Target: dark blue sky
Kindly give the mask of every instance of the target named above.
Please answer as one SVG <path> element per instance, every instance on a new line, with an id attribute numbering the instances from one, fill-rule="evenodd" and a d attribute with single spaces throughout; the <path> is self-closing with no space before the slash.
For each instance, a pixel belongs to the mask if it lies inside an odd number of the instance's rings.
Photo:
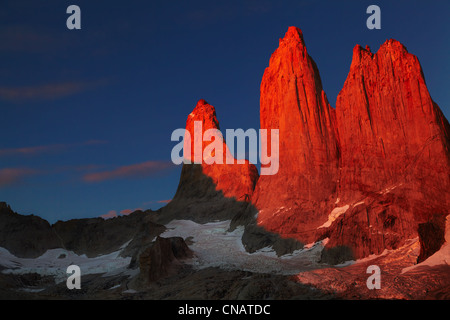
<path id="1" fill-rule="evenodd" d="M 170 164 L 170 152 L 175 143 L 170 141 L 172 130 L 184 127 L 187 116 L 201 97 L 215 106 L 222 129 L 259 128 L 259 86 L 270 57 L 289 26 L 296 26 L 302 29 L 309 53 L 317 63 L 325 91 L 333 107 L 349 70 L 353 46 L 368 44 L 374 53 L 385 40 L 393 38 L 403 43 L 421 61 L 430 94 L 450 119 L 449 61 L 450 45 L 450 28 L 448 24 L 449 1 L 266 1 L 262 0 L 226 1 L 169 1 L 3 0 L 0 4 L 0 109 L 1 115 L 0 138 L 0 201 L 7 201 L 14 210 L 24 214 L 36 214 L 50 221 L 99 216 L 115 210 L 158 208 L 175 193 L 181 168 Z M 366 25 L 366 7 L 375 3 L 381 7 L 381 30 L 367 30 Z M 67 30 L 66 25 L 66 9 L 71 3 L 81 7 L 81 30 Z"/>

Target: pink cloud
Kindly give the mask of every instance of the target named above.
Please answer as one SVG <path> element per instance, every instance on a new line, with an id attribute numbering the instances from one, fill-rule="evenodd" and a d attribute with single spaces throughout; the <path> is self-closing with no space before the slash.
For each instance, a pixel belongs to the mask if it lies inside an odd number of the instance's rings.
<path id="1" fill-rule="evenodd" d="M 16 102 L 20 102 L 32 100 L 52 100 L 76 94 L 96 87 L 105 83 L 106 83 L 104 79 L 99 81 L 91 82 L 76 82 L 54 83 L 41 85 L 37 85 L 14 87 L 0 87 L 0 99 Z"/>
<path id="2" fill-rule="evenodd" d="M 0 149 L 0 156 L 11 155 L 21 154 L 22 155 L 29 155 L 42 153 L 56 151 L 64 148 L 65 146 L 61 144 L 56 144 L 54 145 L 48 145 L 40 146 L 28 147 L 16 148 L 4 149 Z"/>
<path id="3" fill-rule="evenodd" d="M 172 201 L 172 199 L 168 199 L 170 200 L 162 200 L 152 201 L 144 202 L 143 205 L 145 206 L 158 203 L 164 203 L 166 204 Z"/>
<path id="4" fill-rule="evenodd" d="M 3 27 L 0 31 L 0 39 L 1 43 L 8 43 L 8 46 L 2 46 L 0 51 L 9 52 L 26 52 L 39 53 L 46 52 L 49 50 L 55 49 L 55 45 L 63 40 L 65 45 L 71 43 L 64 39 L 62 35 L 49 32 L 49 30 L 41 28 L 37 31 L 36 26 L 22 25 L 13 25 L 15 24 Z"/>
<path id="5" fill-rule="evenodd" d="M 83 142 L 79 143 L 67 144 L 60 144 L 46 145 L 27 147 L 0 149 L 0 156 L 26 155 L 26 156 L 39 154 L 53 152 L 59 152 L 72 147 L 88 146 L 102 144 L 106 143 L 105 141 L 97 140 L 90 140 Z"/>
<path id="6" fill-rule="evenodd" d="M 128 215 L 134 212 L 139 210 L 142 211 L 144 211 L 140 208 L 135 208 L 137 209 L 125 209 L 120 211 L 120 214 L 123 215 Z"/>
<path id="7" fill-rule="evenodd" d="M 116 210 L 111 210 L 106 214 L 101 215 L 100 217 L 106 220 L 107 219 L 115 218 L 119 216 L 120 215 L 124 215 L 126 216 L 138 210 L 143 211 L 143 209 L 139 208 L 135 208 L 137 209 L 127 209 L 121 210 L 118 214 Z"/>
<path id="8" fill-rule="evenodd" d="M 100 216 L 100 217 L 106 220 L 109 219 L 117 217 L 117 212 L 115 210 L 111 210 L 106 214 Z"/>
<path id="9" fill-rule="evenodd" d="M 0 187 L 2 187 L 12 185 L 17 183 L 21 181 L 26 177 L 37 173 L 37 171 L 32 169 L 26 168 L 3 168 L 5 169 L 0 169 Z"/>
<path id="10" fill-rule="evenodd" d="M 156 161 L 149 161 L 147 162 L 119 167 L 113 170 L 93 173 L 89 173 L 83 176 L 83 180 L 87 182 L 100 182 L 108 180 L 130 178 L 136 178 L 148 176 L 158 173 L 172 167 L 174 165 L 170 162 Z"/>

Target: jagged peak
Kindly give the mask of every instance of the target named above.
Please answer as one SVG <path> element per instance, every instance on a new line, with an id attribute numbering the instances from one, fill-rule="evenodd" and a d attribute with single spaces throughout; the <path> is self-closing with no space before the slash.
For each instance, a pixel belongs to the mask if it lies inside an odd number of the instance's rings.
<path id="1" fill-rule="evenodd" d="M 220 129 L 216 114 L 216 110 L 215 110 L 214 106 L 210 105 L 205 99 L 200 99 L 193 110 L 189 115 L 187 119 L 186 128 L 193 128 L 193 121 L 203 121 L 203 130 L 205 130 L 213 128 Z"/>
<path id="2" fill-rule="evenodd" d="M 287 31 L 285 35 L 284 39 L 291 39 L 289 38 L 301 40 L 303 41 L 303 34 L 301 29 L 297 27 L 293 26 L 290 26 Z"/>
<path id="3" fill-rule="evenodd" d="M 278 41 L 280 46 L 294 43 L 295 44 L 300 44 L 303 46 L 305 46 L 302 30 L 294 26 L 290 26 L 287 31 L 284 37 Z"/>
<path id="4" fill-rule="evenodd" d="M 362 61 L 368 58 L 372 59 L 376 56 L 381 56 L 388 52 L 390 56 L 401 56 L 406 54 L 411 55 L 407 50 L 407 48 L 400 42 L 394 39 L 388 39 L 382 44 L 377 52 L 373 53 L 367 44 L 364 49 L 361 45 L 357 44 L 353 49 L 352 65 L 358 64 Z"/>
<path id="5" fill-rule="evenodd" d="M 214 117 L 216 112 L 214 106 L 210 105 L 206 100 L 202 99 L 200 99 L 197 103 L 195 107 L 191 113 L 190 116 L 202 116 L 207 114 L 214 115 Z"/>
<path id="6" fill-rule="evenodd" d="M 0 209 L 6 209 L 11 210 L 10 206 L 5 202 L 0 202 Z"/>
<path id="7" fill-rule="evenodd" d="M 364 49 L 361 45 L 357 44 L 353 49 L 352 64 L 351 62 L 352 67 L 353 65 L 360 64 L 361 61 L 367 58 L 368 58 L 372 59 L 374 55 L 371 51 L 369 46 L 367 44 L 365 48 Z"/>
<path id="8" fill-rule="evenodd" d="M 385 49 L 391 51 L 408 52 L 406 47 L 400 42 L 392 38 L 387 40 L 380 46 L 379 52 L 381 49 Z"/>
<path id="9" fill-rule="evenodd" d="M 201 99 L 197 102 L 197 106 L 207 105 L 208 103 L 205 99 Z"/>

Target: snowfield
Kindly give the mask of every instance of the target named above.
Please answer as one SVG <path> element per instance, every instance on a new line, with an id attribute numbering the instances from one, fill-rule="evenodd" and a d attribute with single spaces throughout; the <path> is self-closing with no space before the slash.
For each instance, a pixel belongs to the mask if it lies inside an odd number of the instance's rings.
<path id="1" fill-rule="evenodd" d="M 262 273 L 269 273 L 289 275 L 293 275 L 299 272 L 319 268 L 325 267 L 317 263 L 320 257 L 323 246 L 321 242 L 315 243 L 304 249 L 295 251 L 291 254 L 278 257 L 272 248 L 264 248 L 252 254 L 246 252 L 241 240 L 244 231 L 244 227 L 238 227 L 232 232 L 227 232 L 231 221 L 225 221 L 202 224 L 198 224 L 189 220 L 175 220 L 166 225 L 168 229 L 160 236 L 165 237 L 175 237 L 175 236 L 194 241 L 189 246 L 194 253 L 196 257 L 187 262 L 199 269 L 210 267 L 218 267 L 231 270 L 241 270 Z"/>
<path id="2" fill-rule="evenodd" d="M 130 262 L 131 258 L 127 258 L 119 257 L 120 251 L 114 252 L 110 254 L 100 256 L 93 258 L 89 258 L 85 255 L 78 255 L 73 252 L 62 249 L 55 249 L 49 250 L 41 256 L 35 259 L 19 258 L 13 255 L 6 249 L 0 247 L 0 266 L 4 267 L 3 273 L 21 274 L 36 273 L 45 276 L 45 275 L 54 276 L 56 283 L 65 282 L 70 274 L 66 273 L 68 265 L 78 265 L 81 271 L 81 275 L 90 274 L 104 274 L 104 276 L 114 275 L 120 273 L 131 273 L 127 268 Z"/>
<path id="3" fill-rule="evenodd" d="M 293 275 L 299 272 L 324 267 L 317 263 L 325 243 L 321 242 L 307 245 L 304 249 L 296 251 L 289 255 L 278 257 L 272 248 L 264 248 L 252 254 L 246 252 L 241 241 L 244 230 L 242 226 L 231 232 L 227 232 L 231 221 L 225 221 L 203 224 L 199 224 L 189 220 L 175 220 L 166 225 L 168 229 L 161 236 L 166 238 L 176 236 L 191 240 L 189 246 L 195 255 L 193 259 L 189 259 L 185 262 L 197 269 L 210 267 L 218 267 L 230 270 L 241 270 L 262 273 L 269 273 Z M 70 274 L 66 273 L 68 265 L 79 265 L 82 274 L 102 274 L 108 276 L 119 274 L 136 275 L 139 270 L 127 270 L 131 257 L 124 258 L 119 256 L 122 250 L 93 258 L 89 258 L 85 255 L 78 255 L 73 252 L 61 248 L 49 250 L 41 256 L 34 259 L 20 258 L 15 256 L 5 249 L 0 247 L 0 266 L 4 268 L 3 273 L 19 274 L 36 273 L 55 277 L 55 283 L 65 282 Z M 125 248 L 127 244 L 124 244 L 121 249 Z"/>
<path id="4" fill-rule="evenodd" d="M 302 249 L 295 251 L 291 254 L 278 257 L 273 249 L 268 247 L 251 254 L 245 251 L 241 240 L 244 230 L 241 226 L 232 232 L 228 232 L 230 221 L 223 221 L 204 224 L 199 224 L 189 220 L 175 220 L 166 225 L 167 229 L 161 236 L 166 238 L 178 236 L 188 240 L 189 246 L 194 253 L 194 258 L 184 261 L 197 269 L 201 269 L 209 267 L 218 267 L 229 270 L 241 270 L 259 273 L 268 273 L 290 275 L 294 275 L 300 272 L 325 267 L 318 263 L 323 247 L 326 243 L 326 239 L 320 242 L 309 244 Z M 66 281 L 69 275 L 66 271 L 69 265 L 79 265 L 82 274 L 102 274 L 106 276 L 121 274 L 132 276 L 138 273 L 139 269 L 131 270 L 127 268 L 130 262 L 130 257 L 125 258 L 119 256 L 121 251 L 128 244 L 124 244 L 119 251 L 89 259 L 86 255 L 78 255 L 71 251 L 63 249 L 55 249 L 49 250 L 41 256 L 34 259 L 18 258 L 5 249 L 0 247 L 0 266 L 4 268 L 3 273 L 19 274 L 36 273 L 55 277 L 55 283 Z"/>

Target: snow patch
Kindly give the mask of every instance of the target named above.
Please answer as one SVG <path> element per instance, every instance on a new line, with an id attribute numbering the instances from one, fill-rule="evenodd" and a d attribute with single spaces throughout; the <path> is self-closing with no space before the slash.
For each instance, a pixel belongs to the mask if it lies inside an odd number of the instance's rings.
<path id="1" fill-rule="evenodd" d="M 116 285 L 112 287 L 109 288 L 109 290 L 117 289 L 117 288 L 121 287 L 121 284 L 117 284 L 119 285 Z"/>
<path id="2" fill-rule="evenodd" d="M 46 289 L 44 288 L 21 288 L 17 290 L 30 293 L 38 293 Z"/>
<path id="3" fill-rule="evenodd" d="M 361 201 L 357 203 L 352 206 L 355 207 L 366 203 L 363 201 Z"/>
<path id="4" fill-rule="evenodd" d="M 328 217 L 328 221 L 326 222 L 322 225 L 317 228 L 317 229 L 322 228 L 326 228 L 330 227 L 333 222 L 341 215 L 347 211 L 349 207 L 349 205 L 344 205 L 346 206 L 338 207 L 334 208 Z"/>
<path id="5" fill-rule="evenodd" d="M 129 289 L 122 292 L 123 293 L 134 294 L 139 292 L 133 289 Z"/>
<path id="6" fill-rule="evenodd" d="M 284 210 L 285 207 L 283 206 L 281 207 L 279 207 L 276 211 L 272 213 L 272 217 L 273 216 L 277 215 L 280 211 Z"/>
<path id="7" fill-rule="evenodd" d="M 402 185 L 404 183 L 399 183 L 401 184 L 394 185 L 383 190 L 384 191 L 379 192 L 379 194 L 384 194 L 382 195 L 389 193 L 393 190 Z"/>

